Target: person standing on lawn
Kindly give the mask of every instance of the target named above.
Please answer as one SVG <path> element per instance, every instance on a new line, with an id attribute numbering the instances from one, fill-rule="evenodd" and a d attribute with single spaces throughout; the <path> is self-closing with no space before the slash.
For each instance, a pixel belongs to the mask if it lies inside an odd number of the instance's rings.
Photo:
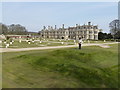
<path id="1" fill-rule="evenodd" d="M 82 42 L 82 38 L 79 38 L 79 44 L 78 42 L 79 46 L 79 49 L 81 49 Z"/>

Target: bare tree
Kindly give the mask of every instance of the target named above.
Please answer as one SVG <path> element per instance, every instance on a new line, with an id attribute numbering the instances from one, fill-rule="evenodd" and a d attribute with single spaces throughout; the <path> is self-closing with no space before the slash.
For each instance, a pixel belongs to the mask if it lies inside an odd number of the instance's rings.
<path id="1" fill-rule="evenodd" d="M 0 34 L 14 34 L 23 35 L 28 34 L 28 33 L 27 29 L 23 26 L 19 24 L 15 24 L 17 25 L 13 24 L 9 26 L 1 23 L 0 24 Z"/>
<path id="2" fill-rule="evenodd" d="M 17 25 L 13 24 L 7 27 L 9 27 L 9 34 L 19 34 L 20 35 L 27 34 L 27 29 L 23 26 L 19 25 L 21 24 L 15 24 Z"/>
<path id="3" fill-rule="evenodd" d="M 0 34 L 7 34 L 8 32 L 8 27 L 4 24 L 0 23 Z"/>
<path id="4" fill-rule="evenodd" d="M 120 20 L 116 19 L 117 20 L 113 20 L 109 25 L 111 34 L 114 35 L 119 31 L 120 31 Z"/>

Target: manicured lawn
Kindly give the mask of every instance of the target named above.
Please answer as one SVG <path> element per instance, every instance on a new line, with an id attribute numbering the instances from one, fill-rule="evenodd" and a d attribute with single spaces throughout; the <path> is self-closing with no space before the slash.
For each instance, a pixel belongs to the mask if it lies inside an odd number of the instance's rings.
<path id="1" fill-rule="evenodd" d="M 23 40 L 20 44 L 19 40 L 13 40 L 16 41 L 12 44 L 10 44 L 10 40 L 7 40 L 5 44 L 3 40 L 3 42 L 2 45 L 0 42 L 0 47 L 5 48 L 7 43 L 8 44 L 11 45 L 7 48 L 22 48 L 35 47 L 40 47 L 53 46 L 63 46 L 70 45 L 74 45 L 79 42 L 78 41 L 77 39 L 75 44 L 74 40 L 53 40 L 50 39 L 46 40 L 42 40 L 41 44 L 40 41 L 31 42 L 33 41 L 31 41 L 29 45 L 27 41 L 26 43 L 26 40 Z M 84 43 L 106 43 L 111 41 L 102 42 L 104 41 L 91 41 L 87 42 L 89 41 L 84 41 Z"/>
<path id="2" fill-rule="evenodd" d="M 27 42 L 25 40 L 20 43 L 19 40 L 14 40 L 14 41 L 11 45 L 10 42 L 8 39 L 5 44 L 3 40 L 3 42 L 4 43 L 0 44 L 0 47 L 5 48 L 7 43 L 8 44 L 10 45 L 8 48 L 22 48 L 35 47 L 40 47 L 53 46 L 62 46 L 71 45 L 75 45 L 75 42 L 74 44 L 73 40 L 66 41 L 62 40 L 61 41 L 59 40 L 42 40 L 41 44 L 40 41 L 30 42 L 30 44 Z"/>
<path id="3" fill-rule="evenodd" d="M 52 46 L 63 46 L 64 44 L 59 43 L 55 43 L 49 42 L 51 43 L 47 42 L 43 42 L 41 44 L 39 41 L 33 42 L 35 43 L 31 42 L 29 45 L 28 42 L 23 41 L 20 43 L 17 41 L 16 40 L 13 44 L 8 47 L 9 48 L 22 48 L 35 47 L 39 47 Z M 3 43 L 2 44 L 2 45 L 4 49 L 6 45 Z M 7 43 L 9 43 L 8 41 Z"/>
<path id="4" fill-rule="evenodd" d="M 117 88 L 118 86 L 118 54 L 117 49 L 118 51 L 118 46 L 116 45 L 111 45 L 111 48 L 107 48 L 105 49 L 97 46 L 85 47 L 84 46 L 82 50 L 79 50 L 76 48 L 57 49 L 51 50 L 43 50 L 35 51 L 19 52 L 3 53 L 3 88 L 21 88 L 19 87 L 26 88 L 75 88 L 87 88 L 91 87 L 106 88 Z"/>

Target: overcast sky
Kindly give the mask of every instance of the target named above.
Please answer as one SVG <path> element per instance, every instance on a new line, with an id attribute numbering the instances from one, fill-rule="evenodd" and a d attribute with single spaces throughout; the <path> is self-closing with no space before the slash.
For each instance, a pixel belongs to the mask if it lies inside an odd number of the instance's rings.
<path id="1" fill-rule="evenodd" d="M 57 27 L 61 27 L 61 26 L 64 22 L 65 26 L 66 27 L 71 26 L 75 26 L 75 24 L 81 24 L 79 25 L 86 24 L 90 21 L 94 24 L 99 26 L 99 28 L 103 29 L 104 32 L 109 32 L 109 23 L 113 20 L 118 18 L 118 3 L 116 2 L 78 2 L 5 2 L 3 3 L 2 4 L 2 12 L 3 10 L 2 16 L 2 20 L 1 22 L 8 25 L 13 24 L 20 24 L 24 26 L 29 30 L 27 31 L 34 31 L 36 32 L 40 30 L 45 26 L 51 25 L 52 26 L 57 25 Z"/>

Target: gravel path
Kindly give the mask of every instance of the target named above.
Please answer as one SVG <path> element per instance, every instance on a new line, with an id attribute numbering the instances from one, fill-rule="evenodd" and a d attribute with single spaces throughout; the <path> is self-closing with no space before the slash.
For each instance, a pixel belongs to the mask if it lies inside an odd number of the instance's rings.
<path id="1" fill-rule="evenodd" d="M 16 48 L 18 49 L 12 48 L 0 48 L 0 53 L 3 52 L 12 52 L 25 51 L 34 50 L 38 50 L 51 49 L 64 48 L 74 47 L 78 47 L 78 45 L 71 45 L 67 46 L 58 46 L 44 47 L 38 47 L 24 48 Z M 118 44 L 118 42 L 114 42 L 110 43 L 92 43 L 86 44 L 82 44 L 82 46 L 99 46 L 103 48 L 109 48 L 107 47 L 111 48 L 107 45 L 112 44 Z"/>

